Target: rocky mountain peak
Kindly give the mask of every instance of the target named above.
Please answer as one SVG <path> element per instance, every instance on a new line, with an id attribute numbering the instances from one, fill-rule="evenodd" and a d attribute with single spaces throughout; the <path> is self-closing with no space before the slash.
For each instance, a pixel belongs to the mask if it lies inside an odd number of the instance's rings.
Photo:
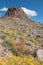
<path id="1" fill-rule="evenodd" d="M 27 18 L 27 16 L 21 8 L 17 8 L 14 6 L 10 8 L 9 8 L 6 13 L 6 16 L 10 17 L 14 17 L 15 16 L 21 18 Z"/>

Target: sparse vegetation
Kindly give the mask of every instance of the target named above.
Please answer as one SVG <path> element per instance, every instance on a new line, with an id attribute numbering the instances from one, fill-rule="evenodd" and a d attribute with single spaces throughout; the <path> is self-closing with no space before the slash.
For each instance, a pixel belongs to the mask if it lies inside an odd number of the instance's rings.
<path id="1" fill-rule="evenodd" d="M 38 23 L 31 21 L 29 18 L 29 21 L 27 17 L 27 20 L 24 14 L 22 18 L 24 19 L 19 18 L 15 16 L 16 17 L 5 17 L 4 19 L 4 17 L 0 19 L 0 65 L 43 65 L 43 61 L 42 61 L 38 58 L 39 56 L 37 54 L 37 50 L 40 49 L 41 44 L 43 44 L 43 28 L 42 30 L 43 26 L 43 25 L 40 24 L 39 26 Z"/>

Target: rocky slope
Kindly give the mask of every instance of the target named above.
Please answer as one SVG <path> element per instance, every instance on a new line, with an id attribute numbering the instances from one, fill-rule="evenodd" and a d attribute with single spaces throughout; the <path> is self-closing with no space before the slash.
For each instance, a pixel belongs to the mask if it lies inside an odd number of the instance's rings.
<path id="1" fill-rule="evenodd" d="M 6 58 L 6 55 L 14 55 L 18 56 L 27 55 L 25 56 L 31 55 L 34 59 L 34 57 L 38 57 L 41 61 L 40 55 L 36 52 L 41 49 L 42 50 L 41 54 L 42 53 L 41 57 L 42 55 L 42 62 L 43 60 L 43 24 L 35 22 L 28 18 L 22 9 L 17 9 L 16 7 L 12 7 L 8 9 L 6 13 L 5 17 L 0 18 L 0 57 L 2 57 Z"/>

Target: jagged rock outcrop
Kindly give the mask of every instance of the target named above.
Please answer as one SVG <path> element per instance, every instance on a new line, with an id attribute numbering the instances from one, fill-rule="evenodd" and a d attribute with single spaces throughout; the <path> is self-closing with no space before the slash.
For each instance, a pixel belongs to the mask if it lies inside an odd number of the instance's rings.
<path id="1" fill-rule="evenodd" d="M 27 17 L 23 10 L 19 8 L 17 8 L 14 6 L 10 8 L 9 8 L 6 13 L 6 16 L 14 17 L 15 16 L 21 18 L 25 18 L 23 17 L 27 18 Z"/>

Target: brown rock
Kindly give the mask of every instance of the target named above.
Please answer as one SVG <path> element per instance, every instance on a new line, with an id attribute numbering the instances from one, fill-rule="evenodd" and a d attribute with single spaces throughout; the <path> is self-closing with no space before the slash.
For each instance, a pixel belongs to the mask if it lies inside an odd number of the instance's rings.
<path id="1" fill-rule="evenodd" d="M 27 18 L 27 16 L 22 9 L 18 8 L 17 9 L 14 5 L 13 7 L 9 8 L 6 13 L 6 16 L 12 17 L 13 16 L 14 17 L 15 16 L 23 19 L 24 17 Z"/>

